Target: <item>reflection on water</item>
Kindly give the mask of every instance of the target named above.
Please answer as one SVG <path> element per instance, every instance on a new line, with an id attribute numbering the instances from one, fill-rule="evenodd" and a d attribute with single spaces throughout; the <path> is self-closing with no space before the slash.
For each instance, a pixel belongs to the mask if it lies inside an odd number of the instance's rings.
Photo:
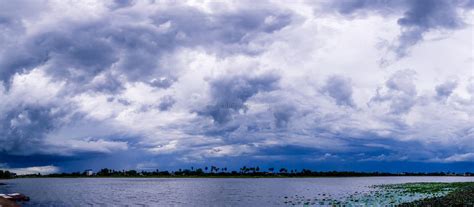
<path id="1" fill-rule="evenodd" d="M 23 206 L 270 206 L 315 205 L 326 205 L 330 201 L 363 201 L 365 195 L 378 192 L 369 186 L 385 184 L 415 182 L 451 182 L 474 181 L 474 177 L 358 177 L 356 178 L 270 178 L 248 179 L 224 178 L 119 178 L 48 178 L 18 179 L 3 181 L 9 185 L 0 186 L 0 193 L 20 192 L 30 197 L 31 201 L 23 204 Z M 389 197 L 386 199 L 382 196 L 380 200 L 393 199 Z"/>

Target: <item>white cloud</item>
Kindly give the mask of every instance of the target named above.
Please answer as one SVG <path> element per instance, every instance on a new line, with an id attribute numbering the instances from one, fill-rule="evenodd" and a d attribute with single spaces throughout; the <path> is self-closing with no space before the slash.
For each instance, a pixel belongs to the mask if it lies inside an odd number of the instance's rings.
<path id="1" fill-rule="evenodd" d="M 48 148 L 42 150 L 43 153 L 50 154 L 73 155 L 79 153 L 109 153 L 123 151 L 128 149 L 128 145 L 127 142 L 119 141 L 111 141 L 100 139 L 90 139 L 92 138 L 76 139 L 71 138 L 67 139 L 63 139 L 59 140 L 48 139 L 46 140 Z"/>
<path id="2" fill-rule="evenodd" d="M 464 154 L 455 154 L 451 156 L 444 158 L 438 158 L 430 160 L 430 161 L 435 162 L 470 162 L 474 161 L 474 153 L 466 153 Z"/>
<path id="3" fill-rule="evenodd" d="M 355 153 L 369 149 L 385 150 L 384 154 L 363 158 L 367 160 L 396 160 L 394 156 L 400 155 L 407 160 L 429 160 L 431 156 L 444 157 L 451 162 L 467 160 L 473 150 L 474 98 L 472 43 L 472 25 L 441 32 L 436 30 L 424 31 L 424 40 L 410 46 L 410 54 L 400 58 L 390 59 L 390 45 L 396 44 L 400 35 L 400 26 L 397 22 L 403 12 L 380 15 L 369 13 L 351 18 L 325 13 L 316 13 L 304 0 L 293 3 L 260 1 L 250 8 L 248 2 L 189 1 L 185 2 L 161 1 L 156 4 L 138 1 L 126 7 L 107 2 L 49 1 L 43 15 L 24 17 L 24 31 L 19 29 L 15 41 L 8 40 L 8 45 L 18 49 L 8 53 L 0 49 L 0 66 L 19 69 L 0 73 L 3 82 L 0 87 L 0 113 L 9 115 L 0 120 L 0 149 L 67 156 L 83 153 L 98 153 L 111 154 L 129 150 L 139 150 L 146 156 L 173 156 L 185 160 L 233 157 L 252 155 L 265 157 L 265 150 L 290 146 L 306 147 L 323 155 L 321 159 L 343 157 L 337 153 Z M 400 147 L 405 142 L 417 144 L 424 153 L 410 153 L 405 157 Z M 471 12 L 462 17 L 467 23 L 474 18 Z M 0 35 L 0 43 L 7 40 Z M 391 60 L 381 65 L 380 60 Z M 19 144 L 30 140 L 30 145 Z M 189 23 L 202 20 L 201 24 Z M 212 107 L 228 107 L 223 110 Z"/>
<path id="4" fill-rule="evenodd" d="M 18 175 L 36 174 L 41 173 L 39 174 L 45 175 L 59 172 L 61 170 L 57 167 L 52 165 L 47 165 L 49 166 L 36 166 L 20 168 L 2 168 L 2 170 L 7 170 L 11 172 L 15 173 Z"/>

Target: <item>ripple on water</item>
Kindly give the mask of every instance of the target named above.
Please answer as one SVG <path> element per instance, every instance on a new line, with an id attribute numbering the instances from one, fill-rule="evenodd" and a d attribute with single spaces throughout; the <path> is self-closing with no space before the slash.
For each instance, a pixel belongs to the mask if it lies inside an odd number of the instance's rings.
<path id="1" fill-rule="evenodd" d="M 273 206 L 304 205 L 312 206 L 336 204 L 346 202 L 351 204 L 380 202 L 384 200 L 390 202 L 400 202 L 401 198 L 393 196 L 398 192 L 383 193 L 367 186 L 384 184 L 414 182 L 433 182 L 474 181 L 474 178 L 452 177 L 372 177 L 368 178 L 310 178 L 288 179 L 284 178 L 272 179 L 235 179 L 231 178 L 219 179 L 124 179 L 120 178 L 114 179 L 98 178 L 76 179 L 17 179 L 6 181 L 8 185 L 0 187 L 0 193 L 20 192 L 29 196 L 32 200 L 23 206 L 82 206 L 86 205 L 97 206 L 103 205 L 108 206 L 198 206 Z M 418 199 L 421 195 L 413 194 L 408 194 L 404 197 L 411 199 Z M 377 197 L 370 200 L 370 196 Z"/>

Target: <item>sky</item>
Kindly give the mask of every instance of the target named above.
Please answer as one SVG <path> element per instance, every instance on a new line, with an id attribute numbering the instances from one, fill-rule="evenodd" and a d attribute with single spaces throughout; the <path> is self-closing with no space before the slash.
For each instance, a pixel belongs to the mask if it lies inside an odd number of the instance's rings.
<path id="1" fill-rule="evenodd" d="M 396 172 L 411 171 L 452 171 L 457 172 L 474 171 L 474 0 L 363 0 L 227 1 L 191 0 L 187 1 L 157 0 L 16 0 L 0 0 L 0 169 L 8 169 L 20 174 L 66 172 L 105 168 L 146 170 L 217 166 L 237 169 L 242 166 L 283 167 L 294 169 L 376 171 Z"/>

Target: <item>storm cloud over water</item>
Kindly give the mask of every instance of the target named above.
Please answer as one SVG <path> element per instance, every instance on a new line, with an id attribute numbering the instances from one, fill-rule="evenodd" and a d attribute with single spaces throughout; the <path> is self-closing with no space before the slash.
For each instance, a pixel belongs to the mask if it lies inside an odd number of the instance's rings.
<path id="1" fill-rule="evenodd" d="M 270 1 L 86 1 L 22 1 L 1 1 L 0 20 L 0 168 L 25 169 L 47 169 L 52 172 L 104 167 L 141 169 L 174 168 L 213 164 L 234 167 L 247 164 L 256 164 L 264 166 L 289 165 L 322 169 L 371 170 L 379 166 L 387 170 L 408 170 L 415 163 L 428 170 L 442 170 L 449 166 L 456 170 L 474 170 L 474 64 L 472 30 L 474 2 L 465 0 L 365 1 L 297 1 L 290 3 Z"/>

